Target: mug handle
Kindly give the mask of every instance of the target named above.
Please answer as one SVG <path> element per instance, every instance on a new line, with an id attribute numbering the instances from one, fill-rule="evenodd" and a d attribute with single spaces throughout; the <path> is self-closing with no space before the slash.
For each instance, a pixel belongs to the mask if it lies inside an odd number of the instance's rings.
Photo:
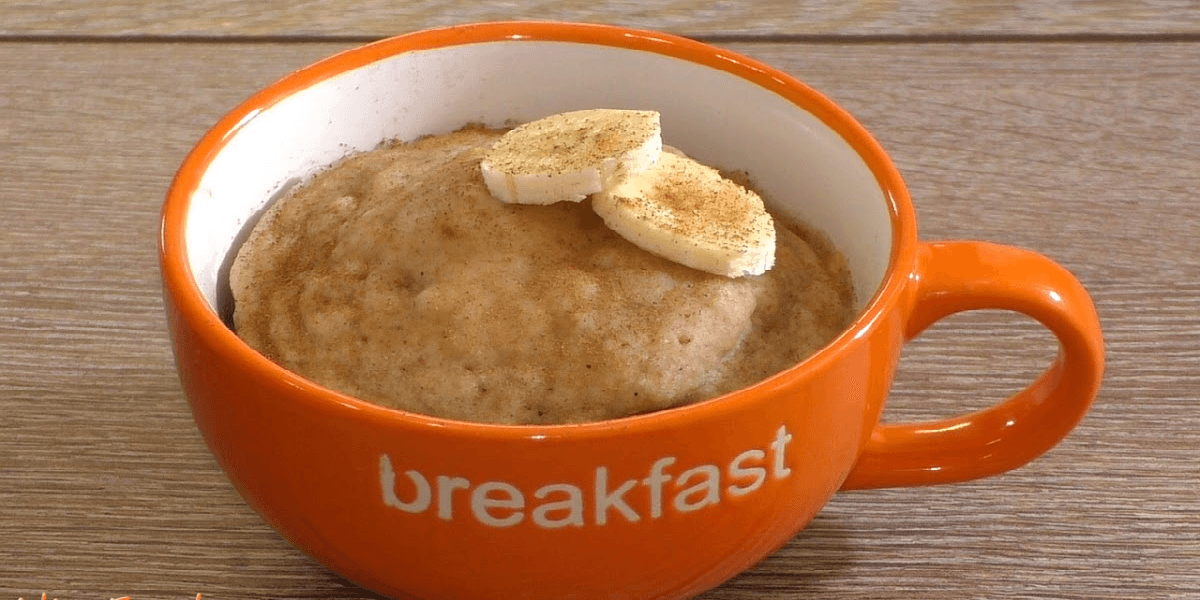
<path id="1" fill-rule="evenodd" d="M 1052 448 L 1080 422 L 1100 388 L 1104 366 L 1103 339 L 1096 310 L 1084 287 L 1073 275 L 1045 256 L 1027 250 L 984 242 L 951 241 L 919 244 L 918 263 L 911 277 L 916 289 L 905 329 L 905 340 L 911 340 L 936 321 L 959 311 L 1003 308 L 1036 318 L 1056 336 L 1060 345 L 1058 357 L 1032 384 L 1004 401 L 977 412 L 936 421 L 899 424 L 877 424 L 843 485 L 842 490 L 944 484 L 991 476 L 1022 466 Z"/>

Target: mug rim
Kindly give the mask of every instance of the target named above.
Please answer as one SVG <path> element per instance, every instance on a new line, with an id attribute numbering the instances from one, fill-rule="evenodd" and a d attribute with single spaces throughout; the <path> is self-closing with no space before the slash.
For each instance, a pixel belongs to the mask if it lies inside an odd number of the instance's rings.
<path id="1" fill-rule="evenodd" d="M 351 414 L 377 423 L 444 430 L 479 437 L 506 439 L 578 439 L 651 429 L 676 428 L 694 420 L 718 417 L 769 397 L 769 388 L 785 387 L 838 360 L 849 351 L 852 342 L 881 324 L 884 313 L 897 304 L 916 259 L 916 220 L 911 200 L 899 171 L 877 140 L 850 114 L 826 96 L 792 76 L 749 57 L 678 35 L 611 25 L 545 21 L 497 21 L 423 30 L 391 37 L 346 50 L 299 69 L 254 93 L 211 127 L 184 159 L 168 190 L 161 214 L 159 258 L 165 293 L 170 295 L 181 318 L 213 349 L 244 365 L 257 377 L 273 380 L 295 390 L 309 408 L 329 414 Z M 340 74 L 402 53 L 480 43 L 542 41 L 608 46 L 668 56 L 730 73 L 769 91 L 812 114 L 850 145 L 875 177 L 890 218 L 892 236 L 888 265 L 880 284 L 848 327 L 810 356 L 747 387 L 690 404 L 620 418 L 581 423 L 518 425 L 471 422 L 432 416 L 378 405 L 318 384 L 279 365 L 253 349 L 231 330 L 204 298 L 187 260 L 185 226 L 192 197 L 211 162 L 251 117 L 290 96 Z"/>

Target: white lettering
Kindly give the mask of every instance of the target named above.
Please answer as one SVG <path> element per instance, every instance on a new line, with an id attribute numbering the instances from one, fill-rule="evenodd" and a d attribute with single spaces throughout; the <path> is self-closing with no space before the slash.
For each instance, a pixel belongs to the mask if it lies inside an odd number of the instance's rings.
<path id="1" fill-rule="evenodd" d="M 474 489 L 471 495 L 470 505 L 472 513 L 479 522 L 494 527 L 508 527 L 518 524 L 524 517 L 524 497 L 518 488 L 506 482 L 485 482 Z M 496 517 L 489 510 L 494 508 L 511 509 L 511 513 L 504 517 Z M 499 492 L 503 496 L 498 498 L 489 496 L 493 492 Z"/>
<path id="2" fill-rule="evenodd" d="M 693 479 L 702 476 L 703 480 L 681 491 L 674 499 L 674 507 L 681 512 L 691 512 L 709 505 L 714 505 L 719 502 L 720 470 L 714 465 L 702 465 L 679 474 L 676 487 L 684 487 Z M 689 502 L 688 497 L 700 494 L 704 494 L 697 500 Z"/>
<path id="3" fill-rule="evenodd" d="M 636 485 L 637 479 L 626 481 L 612 493 L 608 493 L 608 471 L 606 467 L 597 467 L 595 474 L 595 521 L 597 525 L 603 525 L 607 523 L 609 508 L 615 508 L 628 522 L 636 522 L 640 520 L 640 516 L 625 502 L 623 496 Z"/>
<path id="4" fill-rule="evenodd" d="M 470 482 L 466 479 L 459 477 L 451 477 L 440 475 L 436 477 L 436 482 L 438 493 L 438 517 L 444 520 L 451 520 L 453 516 L 452 498 L 454 489 L 466 489 L 470 487 Z"/>
<path id="5" fill-rule="evenodd" d="M 664 473 L 664 469 L 674 463 L 676 459 L 673 457 L 663 457 L 656 461 L 651 467 L 649 476 L 642 483 L 650 489 L 650 518 L 660 518 L 662 515 L 662 509 L 663 505 L 662 498 L 663 485 L 672 478 L 671 476 Z"/>
<path id="6" fill-rule="evenodd" d="M 773 462 L 772 475 L 774 479 L 780 479 L 789 475 L 792 471 L 786 466 L 785 449 L 786 445 L 792 440 L 792 435 L 787 431 L 786 426 L 781 425 L 776 433 L 775 439 L 770 445 Z"/>
<path id="7" fill-rule="evenodd" d="M 751 482 L 739 485 L 734 483 L 727 487 L 728 493 L 735 496 L 743 496 L 759 488 L 766 480 L 766 469 L 758 466 L 748 467 L 744 464 L 751 460 L 756 462 L 764 460 L 766 454 L 762 450 L 752 449 L 739 454 L 729 465 L 728 473 L 731 480 L 740 480 L 746 478 L 752 478 Z"/>
<path id="8" fill-rule="evenodd" d="M 537 500 L 545 500 L 549 495 L 562 492 L 567 495 L 567 499 L 543 503 L 534 509 L 532 515 L 533 522 L 542 527 L 553 529 L 569 526 L 580 527 L 584 526 L 582 491 L 576 486 L 568 484 L 551 484 L 540 488 L 533 494 Z M 566 511 L 567 515 L 556 519 L 550 517 L 550 513 L 557 511 Z"/>
<path id="9" fill-rule="evenodd" d="M 395 473 L 390 458 L 387 454 L 380 454 L 380 478 L 384 505 L 412 513 L 421 513 L 429 508 L 431 501 L 431 490 L 428 482 L 423 475 L 414 470 L 409 470 L 404 473 L 413 483 L 415 490 L 415 497 L 409 502 L 400 501 L 395 492 Z"/>
<path id="10" fill-rule="evenodd" d="M 667 471 L 677 465 L 680 470 L 689 464 L 680 465 L 677 456 L 662 456 L 652 461 L 637 461 L 645 475 L 622 481 L 610 481 L 610 470 L 604 465 L 595 468 L 592 488 L 565 482 L 548 482 L 536 488 L 531 498 L 524 490 L 506 481 L 494 480 L 475 485 L 462 476 L 424 474 L 420 470 L 399 468 L 386 453 L 379 454 L 378 465 L 380 491 L 384 506 L 412 514 L 428 513 L 433 508 L 438 520 L 472 519 L 480 525 L 498 528 L 515 527 L 527 521 L 534 527 L 545 529 L 580 528 L 590 524 L 606 526 L 615 511 L 629 523 L 639 523 L 646 514 L 649 519 L 662 519 L 667 512 L 688 513 L 718 505 L 724 500 L 747 496 L 767 486 L 768 482 L 789 477 L 792 472 L 787 451 L 794 435 L 782 424 L 763 446 L 743 450 L 727 462 L 700 465 L 674 473 Z M 588 510 L 592 511 L 593 522 L 587 523 Z M 643 485 L 647 494 L 632 490 Z M 666 498 L 668 484 L 674 497 Z M 457 515 L 454 504 L 457 500 L 460 507 Z"/>

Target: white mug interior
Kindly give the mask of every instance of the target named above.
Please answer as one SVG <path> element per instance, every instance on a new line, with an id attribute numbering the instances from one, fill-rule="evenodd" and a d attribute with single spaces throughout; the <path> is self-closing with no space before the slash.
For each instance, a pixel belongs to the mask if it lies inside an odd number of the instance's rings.
<path id="1" fill-rule="evenodd" d="M 403 140 L 452 131 L 470 123 L 504 126 L 570 110 L 600 108 L 655 109 L 662 114 L 663 140 L 704 163 L 724 169 L 747 171 L 774 210 L 823 230 L 848 259 L 861 308 L 882 284 L 888 266 L 893 232 L 887 201 L 871 170 L 851 145 L 821 120 L 783 97 L 735 75 L 687 60 L 640 50 L 567 42 L 508 40 L 404 52 L 318 82 L 269 106 L 248 113 L 207 167 L 187 209 L 185 231 L 187 259 L 198 286 L 211 308 L 228 318 L 227 270 L 236 248 L 259 213 L 288 188 L 348 154 L 372 149 L 390 138 Z"/>

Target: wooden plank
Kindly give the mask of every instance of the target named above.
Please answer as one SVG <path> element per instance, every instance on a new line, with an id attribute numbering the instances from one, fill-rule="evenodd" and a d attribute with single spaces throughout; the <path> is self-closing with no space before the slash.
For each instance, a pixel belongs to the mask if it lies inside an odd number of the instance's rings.
<path id="1" fill-rule="evenodd" d="M 1038 462 L 1000 478 L 954 486 L 847 493 L 838 496 L 811 527 L 760 566 L 703 597 L 712 600 L 772 598 L 1184 598 L 1200 589 L 1200 461 L 1200 414 L 1195 409 L 1200 381 L 1200 258 L 1194 238 L 1200 222 L 1192 196 L 1200 186 L 1200 71 L 1200 43 L 1145 44 L 746 44 L 733 47 L 794 73 L 844 104 L 889 147 L 911 186 L 926 238 L 968 237 L 1022 245 L 1045 252 L 1075 271 L 1093 292 L 1108 334 L 1109 376 L 1092 413 L 1065 443 Z M 203 446 L 178 387 L 165 331 L 154 252 L 159 203 L 175 167 L 207 126 L 260 85 L 345 46 L 340 44 L 0 44 L 0 224 L 0 540 L 0 598 L 190 597 L 201 591 L 205 598 L 373 598 L 288 546 L 240 500 Z M 894 419 L 950 414 L 997 400 L 1030 378 L 1054 352 L 1053 342 L 1039 328 L 1009 315 L 976 312 L 938 325 L 908 348 L 887 416 Z"/>
<path id="2" fill-rule="evenodd" d="M 514 3 L 506 0 L 415 0 L 401 3 L 389 0 L 324 1 L 308 0 L 247 3 L 234 0 L 217 0 L 201 3 L 153 3 L 122 1 L 53 0 L 39 3 L 11 3 L 0 6 L 0 35 L 71 35 L 328 36 L 383 37 L 425 28 L 468 22 L 528 19 L 607 23 L 700 36 L 910 36 L 1116 34 L 1130 35 L 1200 33 L 1200 9 L 1191 2 L 1088 0 L 1003 2 L 995 0 L 910 0 L 905 2 L 870 0 L 797 2 L 793 0 L 753 0 L 708 4 L 687 0 L 662 0 L 650 3 L 633 0 L 573 0 Z"/>

